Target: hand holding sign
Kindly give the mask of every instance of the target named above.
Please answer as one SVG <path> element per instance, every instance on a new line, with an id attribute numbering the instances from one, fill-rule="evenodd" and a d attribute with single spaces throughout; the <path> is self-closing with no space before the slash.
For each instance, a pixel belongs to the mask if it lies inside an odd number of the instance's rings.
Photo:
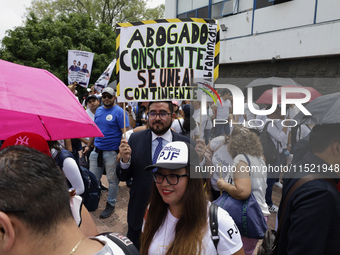
<path id="1" fill-rule="evenodd" d="M 203 156 L 206 150 L 206 146 L 204 140 L 200 139 L 197 139 L 196 141 L 196 145 L 195 149 L 199 156 L 199 161 L 201 162 L 203 160 Z"/>
<path id="2" fill-rule="evenodd" d="M 119 147 L 120 155 L 121 153 L 122 162 L 124 163 L 128 163 L 130 159 L 131 155 L 131 151 L 132 152 L 130 147 L 126 139 L 124 137 L 121 141 L 121 143 Z"/>

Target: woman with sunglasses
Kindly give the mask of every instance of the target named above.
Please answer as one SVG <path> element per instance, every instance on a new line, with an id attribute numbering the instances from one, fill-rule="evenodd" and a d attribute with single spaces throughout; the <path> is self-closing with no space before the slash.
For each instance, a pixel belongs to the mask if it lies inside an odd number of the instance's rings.
<path id="1" fill-rule="evenodd" d="M 218 207 L 218 232 L 220 239 L 216 249 L 212 240 L 212 236 L 209 224 L 209 213 L 210 203 L 206 198 L 203 186 L 203 180 L 197 176 L 190 176 L 190 167 L 199 166 L 198 155 L 192 146 L 184 142 L 170 142 L 162 149 L 157 160 L 156 164 L 146 167 L 145 171 L 152 171 L 154 181 L 149 206 L 145 215 L 141 238 L 141 247 L 140 251 L 142 255 L 151 254 L 238 254 L 244 254 L 240 234 L 234 222 L 227 212 Z"/>

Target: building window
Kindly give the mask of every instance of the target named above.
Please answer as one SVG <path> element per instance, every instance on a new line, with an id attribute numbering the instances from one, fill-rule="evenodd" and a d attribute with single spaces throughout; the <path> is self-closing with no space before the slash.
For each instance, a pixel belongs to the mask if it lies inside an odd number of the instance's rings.
<path id="1" fill-rule="evenodd" d="M 208 6 L 205 7 L 197 9 L 184 13 L 179 14 L 178 13 L 177 18 L 209 18 L 209 11 Z"/>
<path id="2" fill-rule="evenodd" d="M 256 9 L 257 9 L 270 6 L 283 3 L 286 2 L 291 1 L 293 0 L 257 0 Z"/>
<path id="3" fill-rule="evenodd" d="M 215 19 L 235 13 L 234 12 L 235 7 L 239 0 L 181 0 L 177 0 L 177 18 L 208 18 Z M 209 11 L 209 6 L 210 8 L 210 14 Z M 261 0 L 256 0 L 259 1 Z"/>
<path id="4" fill-rule="evenodd" d="M 257 0 L 256 3 L 256 9 L 262 8 L 265 7 L 272 6 L 273 4 L 273 2 L 269 0 Z"/>
<path id="5" fill-rule="evenodd" d="M 229 1 L 224 1 L 222 6 L 221 15 L 221 16 L 225 16 L 230 15 L 234 13 L 234 1 L 232 0 L 227 0 Z"/>
<path id="6" fill-rule="evenodd" d="M 187 13 L 187 18 L 195 18 L 196 16 L 196 10 L 192 11 Z"/>
<path id="7" fill-rule="evenodd" d="M 197 10 L 197 18 L 209 18 L 209 12 L 208 5 L 207 7 L 201 8 Z"/>
<path id="8" fill-rule="evenodd" d="M 221 3 L 213 4 L 211 7 L 211 18 L 213 19 L 217 19 L 221 17 L 221 13 L 223 2 L 219 2 Z"/>
<path id="9" fill-rule="evenodd" d="M 182 18 L 186 18 L 186 13 L 178 15 L 177 14 L 177 18 L 182 19 Z"/>

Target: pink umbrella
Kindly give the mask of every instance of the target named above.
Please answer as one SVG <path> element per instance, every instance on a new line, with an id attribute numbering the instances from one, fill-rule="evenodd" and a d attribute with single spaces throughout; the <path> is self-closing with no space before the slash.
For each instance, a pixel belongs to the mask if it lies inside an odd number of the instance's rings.
<path id="1" fill-rule="evenodd" d="M 322 96 L 318 91 L 311 87 L 305 87 L 293 85 L 284 85 L 286 86 L 278 87 L 277 90 L 277 94 L 278 104 L 281 104 L 281 89 L 284 88 L 296 88 L 300 89 L 302 88 L 307 90 L 311 93 L 311 97 L 309 101 L 307 102 L 309 102 L 320 96 Z M 272 104 L 273 102 L 273 89 L 269 89 L 264 92 L 256 102 L 256 103 L 263 104 Z M 285 95 L 287 99 L 301 99 L 306 97 L 307 96 L 303 93 L 297 92 L 289 92 Z"/>
<path id="2" fill-rule="evenodd" d="M 1 60 L 0 61 L 0 140 L 4 140 L 9 137 L 17 133 L 26 131 L 39 134 L 47 140 L 55 140 L 72 138 L 95 137 L 103 136 L 100 130 L 87 114 L 76 98 L 64 83 L 55 76 L 46 70 L 24 66 Z"/>

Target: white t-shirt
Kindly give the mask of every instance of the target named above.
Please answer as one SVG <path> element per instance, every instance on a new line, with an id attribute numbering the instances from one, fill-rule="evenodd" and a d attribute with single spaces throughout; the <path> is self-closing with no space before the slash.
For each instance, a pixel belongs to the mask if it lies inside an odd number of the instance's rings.
<path id="1" fill-rule="evenodd" d="M 219 136 L 210 141 L 210 147 L 214 152 L 217 148 L 219 149 L 213 154 L 212 161 L 212 162 L 214 166 L 219 165 L 220 162 L 222 165 L 223 166 L 227 166 L 233 163 L 233 159 L 230 156 L 228 152 L 228 148 L 227 144 L 223 144 L 220 148 L 218 148 L 222 143 L 225 143 L 225 137 L 223 136 Z"/>
<path id="2" fill-rule="evenodd" d="M 232 106 L 230 100 L 226 99 L 225 102 L 221 97 L 222 105 L 221 105 L 219 100 L 216 105 L 217 109 L 216 119 L 223 119 L 227 120 L 229 116 L 229 108 Z"/>
<path id="3" fill-rule="evenodd" d="M 89 237 L 90 239 L 99 241 L 104 244 L 104 247 L 98 252 L 93 255 L 125 255 L 125 252 L 114 242 L 107 237 L 106 236 L 98 235 L 94 237 Z M 122 244 L 124 244 L 124 242 L 130 242 L 131 244 L 131 241 L 127 239 L 126 241 L 125 238 L 122 238 L 123 242 Z"/>
<path id="4" fill-rule="evenodd" d="M 175 132 L 179 133 L 179 134 L 184 131 L 183 125 L 184 121 L 184 119 L 176 119 L 172 122 L 171 129 L 172 127 L 175 131 Z M 199 133 L 199 128 L 196 122 L 196 125 L 194 129 L 190 130 L 190 138 L 194 138 L 197 134 L 198 137 Z M 181 126 L 182 126 L 183 130 L 182 132 Z"/>
<path id="5" fill-rule="evenodd" d="M 244 106 L 244 111 L 247 117 L 247 121 L 251 120 L 256 118 L 256 115 L 250 111 L 249 106 L 248 108 L 248 103 L 245 103 Z M 259 106 L 257 104 L 253 103 L 253 107 L 257 110 L 259 110 Z"/>
<path id="6" fill-rule="evenodd" d="M 274 124 L 270 123 L 269 122 L 267 130 L 270 135 L 272 140 L 275 145 L 275 146 L 279 151 L 279 153 L 282 153 L 283 149 L 287 147 L 288 140 L 288 136 L 290 129 L 289 127 L 286 133 L 285 133 L 281 130 L 283 130 L 283 126 L 281 122 L 281 120 L 274 120 L 273 123 Z M 269 118 L 268 121 L 272 122 Z"/>
<path id="7" fill-rule="evenodd" d="M 210 141 L 210 147 L 214 152 L 217 148 L 217 151 L 213 154 L 212 159 L 212 163 L 214 167 L 215 165 L 215 169 L 219 169 L 220 164 L 221 164 L 222 176 L 222 178 L 225 178 L 228 172 L 228 168 L 227 167 L 232 164 L 233 164 L 233 160 L 229 154 L 227 144 L 224 144 L 223 143 L 225 143 L 225 137 L 223 136 L 219 136 Z M 215 189 L 213 190 L 220 191 L 217 187 L 217 181 L 220 177 L 220 171 L 215 171 L 211 179 L 211 186 Z M 220 146 L 222 144 L 223 144 L 224 145 Z"/>
<path id="8" fill-rule="evenodd" d="M 207 129 L 212 129 L 212 122 L 210 118 L 206 115 L 202 115 L 201 120 L 202 124 L 201 125 L 201 140 L 204 136 L 204 130 Z M 196 109 L 198 110 L 194 110 L 193 116 L 194 120 L 198 123 L 200 123 L 200 109 Z"/>
<path id="9" fill-rule="evenodd" d="M 287 111 L 286 118 L 288 119 L 292 119 L 300 112 L 299 108 L 294 105 L 292 106 L 294 107 L 289 107 Z"/>
<path id="10" fill-rule="evenodd" d="M 92 112 L 89 108 L 85 110 L 87 111 L 86 112 L 93 121 L 94 121 L 95 114 L 93 113 Z"/>
<path id="11" fill-rule="evenodd" d="M 228 213 L 228 212 L 218 207 L 218 230 L 220 238 L 217 248 L 219 254 L 227 255 L 228 254 L 233 254 L 240 250 L 243 246 L 240 234 L 233 220 Z M 168 209 L 168 213 L 164 222 L 160 229 L 156 232 L 152 241 L 150 245 L 148 255 L 165 255 L 170 243 L 171 243 L 174 238 L 175 232 L 175 227 L 178 221 L 178 219 L 173 216 Z M 202 254 L 209 255 L 213 255 L 217 254 L 216 249 L 211 238 L 211 232 L 209 222 L 209 215 L 210 201 L 208 204 L 208 217 L 207 221 L 208 223 L 206 232 L 203 238 L 203 245 L 204 245 Z"/>
<path id="12" fill-rule="evenodd" d="M 263 158 L 261 157 L 252 156 L 247 154 L 251 166 L 250 170 L 251 190 L 263 213 L 265 217 L 266 216 L 270 215 L 265 199 L 266 190 L 267 186 L 266 179 L 267 181 L 267 171 L 265 171 L 266 165 Z M 236 167 L 239 161 L 244 161 L 248 166 L 248 162 L 246 158 L 243 154 L 238 154 L 234 159 L 233 167 L 234 166 Z M 233 175 L 233 171 L 230 171 L 229 175 L 225 177 L 225 181 L 234 185 L 235 185 Z"/>

